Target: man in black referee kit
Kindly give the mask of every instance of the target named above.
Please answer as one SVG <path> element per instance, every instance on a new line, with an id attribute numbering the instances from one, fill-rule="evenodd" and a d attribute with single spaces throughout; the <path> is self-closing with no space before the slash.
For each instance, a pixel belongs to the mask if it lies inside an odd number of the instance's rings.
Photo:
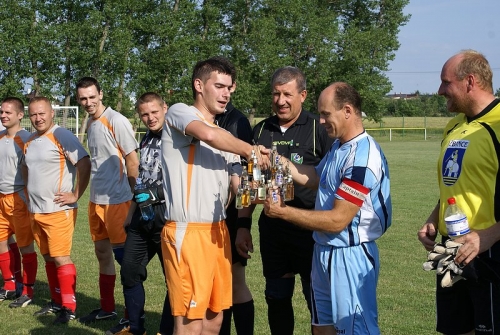
<path id="1" fill-rule="evenodd" d="M 271 334 L 293 334 L 294 326 L 294 317 L 292 303 L 296 274 L 300 274 L 303 293 L 310 311 L 310 277 L 314 242 L 312 236 L 312 231 L 305 230 L 281 219 L 269 218 L 262 212 L 259 219 L 260 245 L 264 274 L 266 282 L 265 295 L 268 308 L 268 318 Z M 253 128 L 254 142 L 269 148 L 275 145 L 279 154 L 298 164 L 317 165 L 332 145 L 333 140 L 328 137 L 324 127 L 320 126 L 319 117 L 301 108 L 307 96 L 305 75 L 297 68 L 289 66 L 276 70 L 272 78 L 272 105 L 275 115 L 262 121 Z M 295 197 L 287 205 L 307 209 L 314 209 L 316 192 L 301 186 L 295 186 Z M 245 255 L 252 244 L 249 227 L 239 226 L 236 243 L 239 254 Z"/>

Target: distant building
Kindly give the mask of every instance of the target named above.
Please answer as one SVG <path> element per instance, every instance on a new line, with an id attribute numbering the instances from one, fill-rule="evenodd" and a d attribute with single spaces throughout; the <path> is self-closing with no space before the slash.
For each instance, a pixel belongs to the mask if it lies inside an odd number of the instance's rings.
<path id="1" fill-rule="evenodd" d="M 418 93 L 409 94 L 403 93 L 398 93 L 400 94 L 394 93 L 396 94 L 390 94 L 386 95 L 386 98 L 397 100 L 401 99 L 404 100 L 409 100 L 418 98 L 421 95 Z"/>

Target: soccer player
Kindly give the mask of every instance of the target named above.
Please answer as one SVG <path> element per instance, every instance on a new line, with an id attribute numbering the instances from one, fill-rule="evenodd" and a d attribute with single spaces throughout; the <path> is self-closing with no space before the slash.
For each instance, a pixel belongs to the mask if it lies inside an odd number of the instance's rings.
<path id="1" fill-rule="evenodd" d="M 131 202 L 135 181 L 138 175 L 138 159 L 136 151 L 138 147 L 131 124 L 126 117 L 111 108 L 103 105 L 103 93 L 96 79 L 89 77 L 83 77 L 76 85 L 78 102 L 86 110 L 90 117 L 87 126 L 87 141 L 92 163 L 89 206 L 88 210 L 90 231 L 99 265 L 99 277 L 100 307 L 92 311 L 87 315 L 79 318 L 79 322 L 86 323 L 116 318 L 114 291 L 116 276 L 113 254 L 118 264 L 122 264 L 123 254 L 123 245 L 127 236 L 123 227 Z"/>
<path id="2" fill-rule="evenodd" d="M 448 111 L 458 114 L 447 125 L 444 131 L 438 163 L 438 182 L 440 197 L 429 217 L 418 233 L 418 238 L 427 250 L 432 250 L 439 230 L 443 244 L 448 239 L 444 216 L 448 198 L 454 197 L 457 204 L 466 214 L 471 232 L 462 237 L 456 238 L 455 242 L 462 243 L 455 258 L 455 263 L 465 266 L 476 258 L 494 260 L 490 263 L 493 271 L 500 272 L 500 268 L 492 264 L 500 261 L 500 214 L 498 205 L 500 201 L 499 159 L 500 155 L 500 100 L 494 96 L 492 85 L 492 70 L 485 56 L 475 50 L 464 50 L 448 59 L 441 70 L 441 84 L 437 93 L 446 98 Z M 445 334 L 494 334 L 500 327 L 500 284 L 498 280 L 486 279 L 479 273 L 479 280 L 461 280 L 448 287 L 444 288 L 437 284 L 436 295 L 437 322 L 436 331 Z M 457 165 L 455 178 L 447 178 L 448 160 L 451 155 L 455 155 Z M 440 283 L 444 275 L 438 275 L 436 283 Z"/>
<path id="3" fill-rule="evenodd" d="M 250 160 L 252 150 L 262 149 L 263 154 L 269 154 L 266 149 L 255 147 L 234 137 L 230 133 L 214 124 L 215 115 L 223 113 L 229 100 L 233 81 L 231 77 L 232 65 L 226 60 L 218 58 L 198 62 L 193 70 L 192 83 L 194 102 L 193 106 L 178 103 L 170 107 L 167 113 L 165 126 L 162 135 L 162 157 L 164 190 L 166 203 L 165 224 L 162 234 L 162 250 L 164 259 L 170 305 L 174 316 L 174 334 L 215 334 L 219 332 L 222 319 L 222 310 L 230 307 L 232 302 L 231 258 L 230 239 L 224 221 L 226 217 L 225 209 L 227 205 L 229 192 L 229 172 L 233 163 L 239 162 L 238 154 Z"/>
<path id="4" fill-rule="evenodd" d="M 265 296 L 268 307 L 268 321 L 272 334 L 294 334 L 294 315 L 292 301 L 295 285 L 295 275 L 299 273 L 302 285 L 302 291 L 310 311 L 311 308 L 310 285 L 311 262 L 314 242 L 311 231 L 295 226 L 282 218 L 270 218 L 263 211 L 259 218 L 260 248 L 265 279 Z M 328 151 L 333 141 L 329 139 L 317 116 L 303 109 L 302 105 L 307 96 L 306 79 L 301 70 L 295 67 L 288 66 L 276 70 L 271 79 L 272 95 L 272 107 L 275 115 L 262 121 L 253 128 L 254 142 L 270 148 L 275 145 L 279 154 L 298 164 L 317 165 Z M 250 231 L 250 222 L 238 221 L 239 226 L 236 244 L 242 257 L 249 257 L 248 253 L 253 247 Z M 292 206 L 308 209 L 314 208 L 315 192 L 299 185 L 295 185 L 295 198 L 287 204 Z"/>
<path id="5" fill-rule="evenodd" d="M 317 190 L 316 204 L 314 210 L 295 208 L 283 203 L 273 203 L 271 198 L 266 199 L 264 210 L 269 217 L 279 217 L 298 226 L 314 231 L 313 236 L 315 241 L 311 277 L 312 305 L 312 325 L 314 334 L 379 334 L 376 292 L 380 264 L 378 250 L 375 240 L 379 238 L 391 224 L 392 212 L 390 193 L 389 171 L 385 157 L 379 145 L 365 131 L 362 124 L 361 107 L 361 99 L 357 91 L 347 83 L 338 82 L 330 85 L 319 95 L 318 106 L 321 122 L 330 137 L 336 139 L 328 153 L 316 167 L 289 163 L 294 181 L 301 185 Z"/>
<path id="6" fill-rule="evenodd" d="M 27 182 L 27 187 L 29 198 L 29 210 L 32 222 L 32 228 L 37 240 L 40 251 L 44 258 L 46 271 L 51 295 L 51 302 L 34 314 L 38 316 L 59 313 L 53 324 L 66 323 L 75 318 L 76 301 L 75 297 L 76 279 L 76 269 L 70 257 L 72 244 L 72 239 L 77 216 L 77 202 L 87 187 L 90 175 L 90 160 L 87 153 L 74 134 L 67 130 L 54 124 L 54 111 L 49 100 L 45 97 L 36 97 L 30 100 L 28 108 L 30 120 L 36 131 L 26 143 L 24 147 Z"/>
<path id="7" fill-rule="evenodd" d="M 168 106 L 158 94 L 151 92 L 147 92 L 140 96 L 136 103 L 135 108 L 142 122 L 148 129 L 140 144 L 140 154 L 139 177 L 143 184 L 147 185 L 154 196 L 155 200 L 150 203 L 153 207 L 155 215 L 151 221 L 142 220 L 140 207 L 133 201 L 124 225 L 127 232 L 122 265 L 120 271 L 128 319 L 123 319 L 114 327 L 106 332 L 106 334 L 146 334 L 144 313 L 145 295 L 143 283 L 147 278 L 147 266 L 153 257 L 157 254 L 163 269 L 163 259 L 161 251 L 161 234 L 164 224 L 165 202 L 163 195 L 161 156 L 161 133 L 165 120 L 165 114 Z M 173 321 L 167 296 L 166 295 L 160 327 L 160 335 L 171 335 L 173 331 Z"/>
<path id="8" fill-rule="evenodd" d="M 25 185 L 22 175 L 21 163 L 24 158 L 24 144 L 32 134 L 21 128 L 21 121 L 24 115 L 24 103 L 19 98 L 9 97 L 3 100 L 1 104 L 0 117 L 5 130 L 0 131 L 0 143 L 2 150 L 0 157 L 0 170 L 2 174 L 0 181 L 0 267 L 4 281 L 4 287 L 0 292 L 0 300 L 16 298 L 16 282 L 24 285 L 20 296 L 8 305 L 12 308 L 25 307 L 33 302 L 33 287 L 36 279 L 37 269 L 37 257 L 34 247 L 34 239 L 27 204 Z M 23 273 L 18 272 L 20 278 L 15 278 L 16 274 L 12 270 L 14 263 L 20 267 L 19 261 L 16 262 L 15 252 L 18 246 L 22 255 Z M 15 231 L 17 243 L 9 239 Z"/>

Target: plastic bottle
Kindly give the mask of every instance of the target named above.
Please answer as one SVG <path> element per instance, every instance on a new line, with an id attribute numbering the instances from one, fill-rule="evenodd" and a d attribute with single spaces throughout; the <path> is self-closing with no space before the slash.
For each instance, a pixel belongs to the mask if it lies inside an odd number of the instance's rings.
<path id="1" fill-rule="evenodd" d="M 138 198 L 136 196 L 136 201 L 140 208 L 142 219 L 145 221 L 149 221 L 153 219 L 155 215 L 153 207 L 151 204 L 144 206 L 140 206 L 141 203 L 149 199 L 150 194 L 148 193 L 143 193 L 144 197 L 141 197 L 141 193 Z M 136 181 L 135 190 L 140 190 L 147 189 L 146 185 L 142 183 L 142 179 L 137 177 Z M 143 201 L 141 198 L 144 198 Z"/>
<path id="2" fill-rule="evenodd" d="M 468 220 L 464 212 L 456 205 L 456 201 L 454 197 L 452 197 L 447 200 L 448 202 L 448 206 L 445 211 L 444 218 L 448 234 L 451 239 L 454 239 L 464 235 L 470 232 Z"/>

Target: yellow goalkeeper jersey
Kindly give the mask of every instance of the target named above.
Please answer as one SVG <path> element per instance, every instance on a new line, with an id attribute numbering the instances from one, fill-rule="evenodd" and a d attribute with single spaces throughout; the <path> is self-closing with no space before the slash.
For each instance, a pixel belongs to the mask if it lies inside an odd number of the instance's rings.
<path id="1" fill-rule="evenodd" d="M 496 99 L 481 112 L 473 118 L 468 118 L 462 113 L 451 120 L 445 127 L 438 164 L 438 179 L 440 192 L 439 230 L 442 235 L 447 236 L 446 227 L 444 221 L 444 213 L 447 206 L 447 199 L 454 196 L 457 204 L 467 216 L 470 228 L 474 230 L 480 230 L 488 228 L 500 220 L 500 121 L 500 100 Z"/>

